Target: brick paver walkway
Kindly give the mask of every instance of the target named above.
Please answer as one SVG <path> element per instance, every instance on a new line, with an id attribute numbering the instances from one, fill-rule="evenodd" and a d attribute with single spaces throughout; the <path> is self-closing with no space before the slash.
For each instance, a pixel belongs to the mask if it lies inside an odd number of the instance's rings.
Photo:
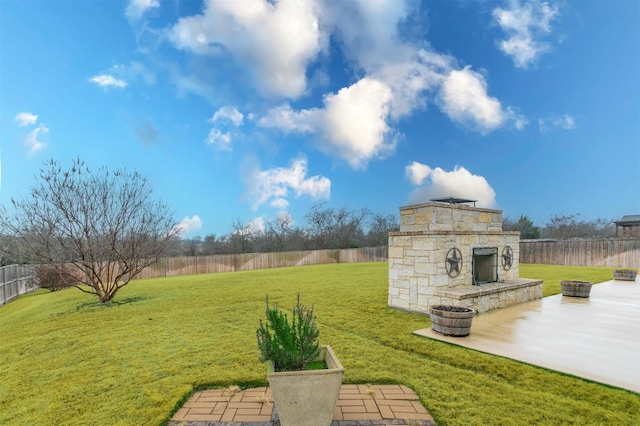
<path id="1" fill-rule="evenodd" d="M 430 426 L 435 425 L 433 418 L 421 404 L 415 392 L 403 385 L 342 385 L 334 413 L 332 426 L 397 425 Z M 173 426 L 181 425 L 188 426 L 275 426 L 280 425 L 269 388 L 261 387 L 241 391 L 237 388 L 215 389 L 197 392 L 176 412 L 169 424 Z"/>

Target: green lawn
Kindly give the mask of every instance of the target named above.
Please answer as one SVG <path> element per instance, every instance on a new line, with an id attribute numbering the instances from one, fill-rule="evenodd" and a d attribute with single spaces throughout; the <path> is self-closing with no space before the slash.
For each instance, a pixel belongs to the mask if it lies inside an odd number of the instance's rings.
<path id="1" fill-rule="evenodd" d="M 520 264 L 519 276 L 525 278 L 540 278 L 544 280 L 543 287 L 543 297 L 561 293 L 561 287 L 560 282 L 563 280 L 587 281 L 595 283 L 600 283 L 613 279 L 613 272 L 612 268 L 595 267 L 571 267 L 563 266 Z"/>
<path id="2" fill-rule="evenodd" d="M 108 307 L 98 304 L 97 299 L 72 289 L 55 293 L 41 291 L 20 297 L 0 309 L 0 425 L 157 425 L 168 419 L 177 404 L 197 387 L 266 383 L 266 368 L 259 362 L 254 333 L 263 314 L 265 294 L 288 310 L 295 302 L 296 292 L 301 291 L 303 304 L 315 305 L 321 343 L 332 345 L 346 369 L 345 383 L 403 383 L 414 389 L 440 425 L 606 424 L 611 425 L 640 425 L 640 395 L 413 335 L 412 331 L 429 326 L 429 318 L 387 308 L 387 263 L 338 264 L 134 281 L 122 290 Z M 611 279 L 611 268 L 585 268 L 521 265 L 521 277 L 546 279 L 545 294 L 558 293 L 559 279 L 586 279 L 597 283 Z"/>

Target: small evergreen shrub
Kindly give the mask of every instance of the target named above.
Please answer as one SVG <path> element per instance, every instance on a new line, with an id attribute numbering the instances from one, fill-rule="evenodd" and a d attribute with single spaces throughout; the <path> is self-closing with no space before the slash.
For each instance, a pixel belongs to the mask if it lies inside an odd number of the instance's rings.
<path id="1" fill-rule="evenodd" d="M 73 286 L 77 281 L 74 279 L 67 266 L 63 265 L 40 265 L 35 268 L 35 274 L 40 288 L 47 289 L 52 292 L 61 290 Z"/>
<path id="2" fill-rule="evenodd" d="M 306 369 L 308 363 L 315 361 L 320 356 L 320 347 L 318 341 L 319 332 L 315 323 L 316 318 L 313 314 L 313 305 L 310 310 L 300 303 L 300 295 L 298 292 L 296 305 L 292 309 L 292 319 L 290 323 L 287 314 L 278 309 L 277 305 L 270 307 L 267 294 L 266 303 L 266 322 L 261 321 L 256 333 L 258 347 L 261 353 L 260 362 L 273 361 L 275 371 L 297 371 Z"/>

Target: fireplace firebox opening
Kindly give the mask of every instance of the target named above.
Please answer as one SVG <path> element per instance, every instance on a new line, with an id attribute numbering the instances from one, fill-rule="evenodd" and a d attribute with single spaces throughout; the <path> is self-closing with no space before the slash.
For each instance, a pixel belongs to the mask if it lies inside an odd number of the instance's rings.
<path id="1" fill-rule="evenodd" d="M 473 285 L 478 285 L 498 282 L 498 247 L 473 247 L 472 267 Z"/>

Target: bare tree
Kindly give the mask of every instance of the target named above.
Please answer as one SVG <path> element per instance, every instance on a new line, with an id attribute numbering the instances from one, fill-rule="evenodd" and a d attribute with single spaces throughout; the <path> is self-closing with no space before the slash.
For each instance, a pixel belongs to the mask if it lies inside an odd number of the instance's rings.
<path id="1" fill-rule="evenodd" d="M 547 238 L 565 239 L 574 238 L 611 237 L 615 236 L 615 226 L 611 220 L 601 218 L 594 220 L 584 220 L 580 218 L 580 214 L 556 214 L 551 217 L 549 221 L 541 231 L 542 237 Z"/>
<path id="2" fill-rule="evenodd" d="M 337 210 L 332 208 L 323 208 L 321 203 L 312 207 L 306 217 L 308 224 L 308 231 L 310 238 L 309 243 L 312 249 L 325 248 L 335 249 L 359 246 L 364 237 L 362 226 L 367 217 L 370 215 L 370 211 L 364 208 L 359 211 L 350 211 L 343 207 Z"/>
<path id="3" fill-rule="evenodd" d="M 282 214 L 278 215 L 275 219 L 268 219 L 265 224 L 266 229 L 262 237 L 262 242 L 260 245 L 260 251 L 271 252 L 269 251 L 278 252 L 287 250 L 290 246 L 289 241 L 290 237 L 294 231 L 293 226 L 293 218 L 288 214 Z"/>
<path id="4" fill-rule="evenodd" d="M 614 221 L 615 220 L 603 218 L 598 218 L 589 222 L 590 228 L 591 236 L 598 237 L 612 238 L 616 236 L 616 227 Z"/>
<path id="5" fill-rule="evenodd" d="M 557 214 L 552 216 L 543 229 L 544 233 L 543 234 L 545 238 L 549 238 L 566 239 L 576 237 L 577 219 L 578 215 L 574 214 L 568 215 L 563 215 Z"/>
<path id="6" fill-rule="evenodd" d="M 253 242 L 256 233 L 254 229 L 252 228 L 251 223 L 243 223 L 240 218 L 236 218 L 232 224 L 233 232 L 227 237 L 227 243 L 230 253 L 249 253 L 253 251 L 254 247 Z"/>
<path id="7" fill-rule="evenodd" d="M 182 241 L 183 249 L 183 254 L 186 256 L 197 256 L 200 254 L 202 243 L 202 237 L 198 236 L 191 239 L 187 239 Z"/>
<path id="8" fill-rule="evenodd" d="M 18 239 L 12 236 L 6 235 L 0 235 L 0 266 L 4 266 L 12 264 L 25 264 L 28 260 L 28 255 L 25 249 Z M 2 222 L 2 218 L 0 218 L 0 225 Z"/>
<path id="9" fill-rule="evenodd" d="M 369 229 L 366 237 L 367 241 L 367 245 L 372 247 L 388 245 L 388 236 L 389 232 L 398 231 L 399 229 L 399 222 L 397 216 L 391 214 L 387 215 L 377 213 L 372 215 L 369 225 Z"/>
<path id="10" fill-rule="evenodd" d="M 204 255 L 212 255 L 219 254 L 224 252 L 223 247 L 224 243 L 224 239 L 219 239 L 215 234 L 212 234 L 205 236 L 202 245 L 202 251 Z"/>
<path id="11" fill-rule="evenodd" d="M 146 267 L 155 263 L 167 251 L 178 236 L 179 230 L 167 205 L 152 198 L 147 179 L 138 173 L 120 169 L 110 173 L 104 166 L 94 173 L 78 158 L 69 170 L 63 170 L 56 160 L 49 160 L 40 171 L 39 182 L 30 190 L 30 197 L 20 200 L 11 199 L 15 212 L 10 217 L 4 208 L 0 220 L 3 228 L 21 240 L 31 253 L 31 263 L 54 265 L 67 265 L 76 287 L 84 292 L 96 295 L 101 302 L 111 301 L 118 291 Z"/>
<path id="12" fill-rule="evenodd" d="M 333 209 L 327 208 L 323 208 L 321 204 L 315 204 L 306 215 L 308 239 L 307 243 L 309 249 L 322 249 L 329 248 L 331 243 L 330 239 L 332 231 L 333 219 L 334 212 Z"/>

